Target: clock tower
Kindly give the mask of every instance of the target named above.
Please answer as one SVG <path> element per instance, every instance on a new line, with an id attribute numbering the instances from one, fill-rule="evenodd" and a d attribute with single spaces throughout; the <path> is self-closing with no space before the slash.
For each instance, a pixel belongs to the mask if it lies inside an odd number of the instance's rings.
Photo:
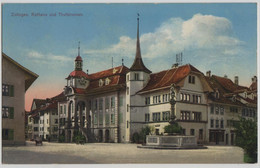
<path id="1" fill-rule="evenodd" d="M 82 71 L 83 62 L 81 57 L 80 56 L 80 43 L 79 41 L 78 51 L 78 55 L 75 60 L 75 71 Z"/>

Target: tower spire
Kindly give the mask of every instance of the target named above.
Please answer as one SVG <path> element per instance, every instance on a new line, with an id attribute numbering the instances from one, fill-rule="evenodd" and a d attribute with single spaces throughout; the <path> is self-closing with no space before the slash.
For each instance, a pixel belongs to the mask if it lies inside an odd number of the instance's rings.
<path id="1" fill-rule="evenodd" d="M 80 40 L 78 43 L 78 56 L 80 56 Z"/>
<path id="2" fill-rule="evenodd" d="M 137 37 L 136 48 L 136 52 L 135 59 L 130 69 L 132 71 L 143 71 L 149 73 L 151 73 L 151 71 L 145 67 L 145 66 L 142 60 L 141 53 L 140 43 L 139 34 L 139 16 L 140 16 L 138 12 L 137 14 Z"/>

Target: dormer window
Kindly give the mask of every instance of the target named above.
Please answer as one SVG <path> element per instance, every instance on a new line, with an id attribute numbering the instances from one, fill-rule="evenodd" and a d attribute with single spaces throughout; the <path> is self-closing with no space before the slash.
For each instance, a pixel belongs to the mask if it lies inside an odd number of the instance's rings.
<path id="1" fill-rule="evenodd" d="M 247 92 L 244 92 L 244 97 L 247 98 Z"/>
<path id="2" fill-rule="evenodd" d="M 99 81 L 99 86 L 103 86 L 104 82 L 101 78 Z"/>
<path id="3" fill-rule="evenodd" d="M 215 98 L 218 99 L 219 99 L 219 93 L 218 89 L 215 93 Z"/>
<path id="4" fill-rule="evenodd" d="M 112 81 L 108 78 L 106 78 L 105 81 L 105 85 L 109 85 L 110 81 Z"/>
<path id="5" fill-rule="evenodd" d="M 190 75 L 189 78 L 189 83 L 191 84 L 195 84 L 195 76 Z"/>
<path id="6" fill-rule="evenodd" d="M 135 73 L 134 76 L 134 78 L 135 80 L 139 80 L 139 73 Z"/>

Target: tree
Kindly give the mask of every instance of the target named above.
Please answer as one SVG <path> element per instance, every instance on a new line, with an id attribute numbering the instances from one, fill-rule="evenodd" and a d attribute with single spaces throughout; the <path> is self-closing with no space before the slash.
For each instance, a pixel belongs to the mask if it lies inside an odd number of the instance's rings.
<path id="1" fill-rule="evenodd" d="M 179 124 L 175 122 L 174 124 L 171 124 L 164 127 L 164 132 L 167 133 L 174 134 L 172 133 L 180 134 L 182 130 L 182 128 L 183 127 L 179 126 Z"/>
<path id="2" fill-rule="evenodd" d="M 150 126 L 146 126 L 142 128 L 139 134 L 140 136 L 139 135 L 139 140 L 144 143 L 146 143 L 146 135 L 148 135 L 152 132 L 150 131 L 154 128 L 148 127 Z"/>
<path id="3" fill-rule="evenodd" d="M 236 145 L 244 149 L 245 153 L 251 158 L 253 159 L 252 163 L 257 161 L 257 122 L 254 118 L 254 120 L 250 119 L 240 118 L 240 121 L 238 122 L 234 125 L 236 134 Z"/>

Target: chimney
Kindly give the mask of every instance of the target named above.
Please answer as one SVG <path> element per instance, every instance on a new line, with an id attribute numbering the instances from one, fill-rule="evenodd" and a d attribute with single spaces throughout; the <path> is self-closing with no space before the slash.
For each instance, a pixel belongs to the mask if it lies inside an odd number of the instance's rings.
<path id="1" fill-rule="evenodd" d="M 211 71 L 207 71 L 206 74 L 207 77 L 211 77 Z"/>
<path id="2" fill-rule="evenodd" d="M 252 83 L 256 83 L 257 81 L 257 77 L 255 75 L 252 79 Z"/>
<path id="3" fill-rule="evenodd" d="M 177 68 L 178 67 L 178 63 L 176 63 L 172 65 L 172 68 Z"/>
<path id="4" fill-rule="evenodd" d="M 237 86 L 239 83 L 239 81 L 238 76 L 235 76 L 234 81 L 234 82 Z"/>

